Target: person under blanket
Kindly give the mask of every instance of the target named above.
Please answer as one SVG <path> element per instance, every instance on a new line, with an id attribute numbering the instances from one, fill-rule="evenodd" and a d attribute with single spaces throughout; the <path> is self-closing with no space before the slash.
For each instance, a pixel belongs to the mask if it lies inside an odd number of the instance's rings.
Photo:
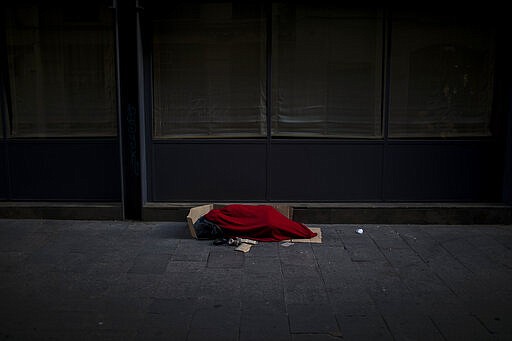
<path id="1" fill-rule="evenodd" d="M 258 241 L 278 241 L 303 238 L 307 239 L 315 237 L 317 233 L 312 232 L 306 225 L 292 220 L 286 217 L 273 207 L 268 205 L 253 205 L 233 204 L 217 209 L 213 209 L 196 221 L 194 228 L 199 239 L 204 239 L 233 238 L 237 237 L 250 239 Z"/>

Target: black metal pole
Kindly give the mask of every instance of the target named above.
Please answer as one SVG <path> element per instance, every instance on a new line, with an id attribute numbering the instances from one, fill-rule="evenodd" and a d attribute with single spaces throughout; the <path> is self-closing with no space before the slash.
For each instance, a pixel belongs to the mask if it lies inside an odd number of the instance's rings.
<path id="1" fill-rule="evenodd" d="M 11 131 L 10 127 L 12 120 L 10 119 L 11 111 L 10 92 L 8 71 L 8 63 L 7 59 L 8 53 L 7 48 L 5 22 L 4 24 L 0 25 L 0 103 L 0 119 L 2 128 L 0 131 L 0 146 L 3 150 L 3 156 L 0 160 L 3 164 L 4 177 L 0 181 L 0 188 L 4 187 L 4 196 L 7 200 L 11 199 L 11 175 L 9 161 L 9 152 L 7 139 Z M 5 20 L 5 4 L 0 5 L 0 16 L 1 20 Z M 2 190 L 0 190 L 0 197 L 1 195 Z"/>
<path id="2" fill-rule="evenodd" d="M 139 26 L 138 13 L 141 9 L 137 0 L 117 0 L 114 4 L 115 9 L 116 41 L 117 98 L 118 106 L 118 131 L 121 159 L 121 172 L 123 215 L 124 219 L 140 220 L 142 209 L 141 162 L 140 124 L 141 106 L 139 102 L 140 96 L 139 61 L 139 53 L 138 34 Z"/>
<path id="3" fill-rule="evenodd" d="M 267 1 L 264 6 L 266 25 L 266 131 L 267 135 L 266 142 L 266 186 L 265 197 L 266 201 L 272 201 L 271 170 L 271 158 L 272 136 L 272 19 L 273 21 L 272 12 L 272 3 Z"/>

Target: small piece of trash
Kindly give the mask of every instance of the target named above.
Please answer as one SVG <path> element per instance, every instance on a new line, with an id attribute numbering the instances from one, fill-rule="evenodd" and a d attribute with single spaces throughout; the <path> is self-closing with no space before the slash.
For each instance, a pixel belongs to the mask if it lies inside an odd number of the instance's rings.
<path id="1" fill-rule="evenodd" d="M 250 244 L 254 245 L 258 244 L 258 242 L 254 240 L 243 238 L 236 238 L 242 243 Z"/>
<path id="2" fill-rule="evenodd" d="M 228 245 L 233 246 L 238 246 L 242 243 L 241 242 L 238 238 L 229 238 L 228 243 Z"/>
<path id="3" fill-rule="evenodd" d="M 364 230 L 362 228 L 358 228 L 355 232 L 359 234 L 363 234 Z"/>
<path id="4" fill-rule="evenodd" d="M 289 241 L 287 241 L 282 243 L 281 242 L 281 246 L 286 247 L 290 247 L 288 246 L 294 245 L 294 243 Z"/>
<path id="5" fill-rule="evenodd" d="M 238 246 L 244 243 L 247 244 L 255 245 L 259 243 L 258 242 L 254 240 L 243 238 L 235 237 L 237 238 L 229 238 L 228 243 L 228 245 L 234 246 Z"/>
<path id="6" fill-rule="evenodd" d="M 234 251 L 240 251 L 245 253 L 249 252 L 252 246 L 252 244 L 242 243 L 234 249 L 236 250 Z"/>

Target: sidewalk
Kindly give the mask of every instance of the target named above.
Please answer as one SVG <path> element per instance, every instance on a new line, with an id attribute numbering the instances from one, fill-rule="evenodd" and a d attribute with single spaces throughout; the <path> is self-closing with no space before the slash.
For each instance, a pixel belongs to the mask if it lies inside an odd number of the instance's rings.
<path id="1" fill-rule="evenodd" d="M 211 241 L 192 240 L 184 223 L 160 223 L 100 221 L 0 220 L 0 340 L 41 340 L 270 340 L 307 341 L 338 340 L 512 340 L 512 226 L 326 225 L 308 225 L 322 228 L 323 244 L 297 243 L 287 247 L 277 243 L 259 243 L 248 253 L 235 252 L 231 246 L 213 246 Z M 361 235 L 354 231 L 361 226 L 364 230 Z"/>

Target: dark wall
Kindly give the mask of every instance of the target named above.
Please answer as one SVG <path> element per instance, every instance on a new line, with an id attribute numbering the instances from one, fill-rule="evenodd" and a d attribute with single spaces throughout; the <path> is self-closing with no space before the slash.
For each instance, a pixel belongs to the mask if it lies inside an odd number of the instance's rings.
<path id="1" fill-rule="evenodd" d="M 111 140 L 67 141 L 51 141 L 47 140 L 31 141 L 26 140 L 14 141 L 9 141 L 10 170 L 12 195 L 10 199 L 17 200 L 59 200 L 82 201 L 121 201 L 119 154 L 116 139 Z"/>
<path id="2" fill-rule="evenodd" d="M 495 142 L 475 141 L 471 142 L 453 141 L 425 142 L 391 142 L 388 146 L 385 159 L 383 189 L 384 199 L 391 201 L 486 201 L 496 202 L 500 201 L 502 180 L 501 173 L 502 166 L 501 149 Z"/>
<path id="3" fill-rule="evenodd" d="M 244 142 L 230 142 L 206 141 L 202 143 L 157 143 L 153 145 L 152 158 L 151 187 L 153 201 L 216 201 L 229 200 L 260 201 L 265 200 L 266 188 L 266 146 L 264 141 L 252 143 Z"/>
<path id="4" fill-rule="evenodd" d="M 153 148 L 152 197 L 153 201 L 250 201 L 315 202 L 393 201 L 500 202 L 502 190 L 502 151 L 496 141 L 416 141 L 334 142 L 274 140 L 271 145 L 267 172 L 265 143 L 222 143 L 211 141 L 191 143 L 157 143 Z M 269 180 L 268 191 L 264 191 Z"/>
<path id="5" fill-rule="evenodd" d="M 5 150 L 5 142 L 1 141 L 0 142 L 0 199 L 6 199 L 8 191 L 7 170 Z"/>
<path id="6" fill-rule="evenodd" d="M 305 141 L 299 143 L 295 142 L 277 142 L 272 145 L 270 166 L 271 170 L 271 199 L 282 201 L 379 201 L 382 181 L 382 143 L 313 143 Z"/>

